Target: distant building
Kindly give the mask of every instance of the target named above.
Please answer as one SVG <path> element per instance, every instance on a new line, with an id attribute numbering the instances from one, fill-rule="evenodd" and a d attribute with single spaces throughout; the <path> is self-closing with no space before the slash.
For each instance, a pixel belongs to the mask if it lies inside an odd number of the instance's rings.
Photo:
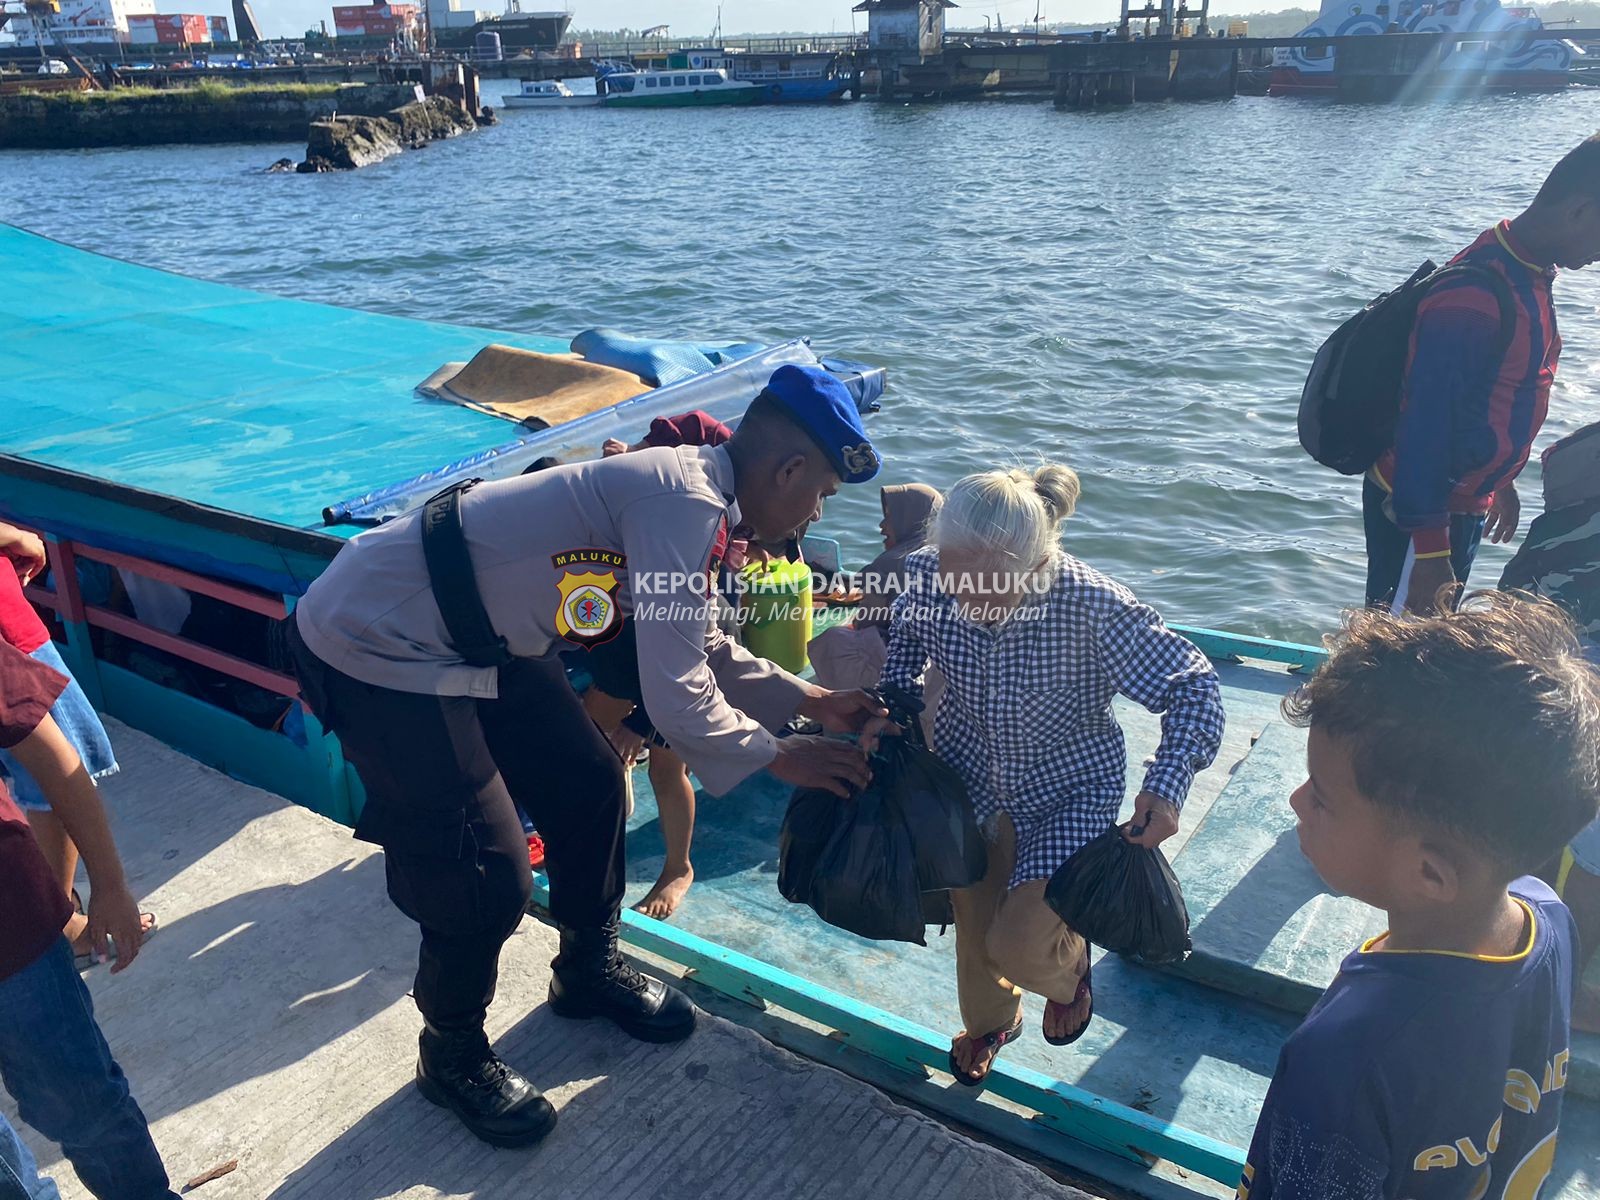
<path id="1" fill-rule="evenodd" d="M 662 24 L 644 29 L 641 32 L 640 36 L 645 39 L 666 39 L 669 35 L 669 25 Z"/>
<path id="2" fill-rule="evenodd" d="M 129 44 L 142 46 L 157 45 L 204 45 L 213 42 L 211 18 L 197 14 L 146 14 L 129 16 Z"/>
<path id="3" fill-rule="evenodd" d="M 870 49 L 916 53 L 923 56 L 939 55 L 944 41 L 946 9 L 957 7 L 953 0 L 861 0 L 852 11 L 866 13 L 868 20 L 868 44 Z"/>

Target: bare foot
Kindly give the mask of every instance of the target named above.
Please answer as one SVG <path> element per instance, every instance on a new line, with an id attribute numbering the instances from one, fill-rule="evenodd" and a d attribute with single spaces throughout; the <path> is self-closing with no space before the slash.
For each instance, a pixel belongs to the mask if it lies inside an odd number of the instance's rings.
<path id="1" fill-rule="evenodd" d="M 1600 1033 L 1600 987 L 1593 985 L 1585 985 L 1581 990 L 1572 1011 L 1571 1024 L 1573 1029 L 1591 1033 Z"/>
<path id="2" fill-rule="evenodd" d="M 670 871 L 665 869 L 649 893 L 634 906 L 635 911 L 658 920 L 667 920 L 673 915 L 683 900 L 693 881 L 694 875 L 692 865 L 686 865 L 681 871 Z"/>

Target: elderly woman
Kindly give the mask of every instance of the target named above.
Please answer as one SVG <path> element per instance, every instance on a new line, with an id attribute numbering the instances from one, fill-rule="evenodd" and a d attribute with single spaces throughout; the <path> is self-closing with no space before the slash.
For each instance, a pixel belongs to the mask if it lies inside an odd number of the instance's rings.
<path id="1" fill-rule="evenodd" d="M 943 673 L 946 689 L 935 727 L 934 750 L 963 776 L 989 841 L 988 873 L 976 886 L 954 892 L 958 992 L 965 1029 L 952 1040 L 951 1072 L 964 1085 L 981 1085 L 999 1049 L 1022 1032 L 1021 988 L 1045 997 L 1043 1035 L 1052 1044 L 1065 1045 L 1080 1038 L 1093 1014 L 1088 947 L 1045 903 L 1045 882 L 1075 851 L 1114 822 L 1125 794 L 1126 748 L 1111 702 L 1120 693 L 1163 715 L 1162 740 L 1122 836 L 1152 848 L 1179 830 L 1179 813 L 1195 773 L 1215 758 L 1224 724 L 1217 677 L 1205 656 L 1123 587 L 1060 549 L 1059 526 L 1073 511 L 1080 491 L 1077 475 L 1065 466 L 1046 466 L 1034 471 L 993 471 L 960 479 L 934 519 L 932 545 L 909 556 L 907 592 L 895 603 L 882 684 L 916 692 L 929 665 Z"/>

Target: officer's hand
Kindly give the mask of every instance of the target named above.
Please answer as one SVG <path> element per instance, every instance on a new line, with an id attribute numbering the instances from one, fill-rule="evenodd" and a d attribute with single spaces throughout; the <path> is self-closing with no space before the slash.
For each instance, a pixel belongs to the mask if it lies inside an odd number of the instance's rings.
<path id="1" fill-rule="evenodd" d="M 867 784 L 871 777 L 866 752 L 854 743 L 813 736 L 793 735 L 779 741 L 777 755 L 768 768 L 778 779 L 799 787 L 818 788 L 846 798 Z"/>
<path id="2" fill-rule="evenodd" d="M 829 733 L 859 733 L 861 747 L 869 753 L 875 750 L 881 735 L 900 733 L 900 728 L 889 720 L 887 709 L 872 695 L 864 690 L 830 691 L 818 689 L 800 703 L 797 713 L 816 721 Z"/>

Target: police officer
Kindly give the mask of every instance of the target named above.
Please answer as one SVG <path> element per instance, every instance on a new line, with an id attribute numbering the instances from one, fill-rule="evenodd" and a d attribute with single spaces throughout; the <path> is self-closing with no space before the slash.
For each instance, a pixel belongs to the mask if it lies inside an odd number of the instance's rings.
<path id="1" fill-rule="evenodd" d="M 840 484 L 872 479 L 880 465 L 847 390 L 822 368 L 785 365 L 775 372 L 728 444 L 655 449 L 444 492 L 421 509 L 350 540 L 304 596 L 286 630 L 304 701 L 341 742 L 368 795 L 355 835 L 384 847 L 389 897 L 422 931 L 414 997 L 424 1020 L 416 1082 L 428 1100 L 452 1110 L 479 1138 L 499 1146 L 531 1145 L 552 1129 L 556 1113 L 534 1085 L 495 1055 L 483 1031 L 501 947 L 522 918 L 532 885 L 516 800 L 545 838 L 553 917 L 561 935 L 548 1001 L 563 1018 L 608 1018 L 635 1038 L 670 1043 L 692 1033 L 696 1010 L 679 991 L 635 971 L 618 953 L 619 910 L 625 883 L 625 796 L 622 764 L 568 683 L 557 652 L 604 643 L 633 621 L 643 699 L 657 727 L 711 792 L 721 794 L 763 767 L 788 783 L 845 793 L 870 777 L 862 747 L 836 738 L 773 735 L 798 714 L 831 731 L 875 735 L 887 714 L 864 692 L 827 692 L 753 656 L 708 625 L 709 576 L 732 534 L 780 542 L 815 517 Z"/>

